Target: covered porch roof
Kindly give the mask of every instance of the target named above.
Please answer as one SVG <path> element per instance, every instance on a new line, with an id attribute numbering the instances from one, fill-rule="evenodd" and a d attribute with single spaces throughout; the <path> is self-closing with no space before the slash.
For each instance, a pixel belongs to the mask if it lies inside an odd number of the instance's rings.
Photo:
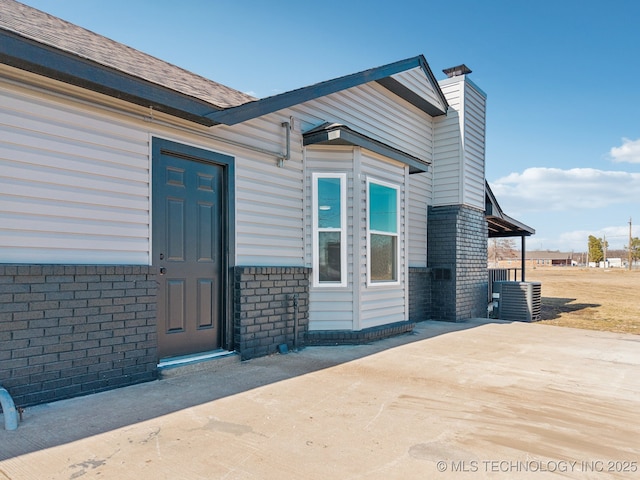
<path id="1" fill-rule="evenodd" d="M 535 229 L 506 215 L 502 210 L 498 203 L 496 198 L 485 179 L 485 216 L 488 227 L 488 238 L 513 237 L 521 237 L 521 281 L 525 282 L 526 246 L 525 238 L 535 234 Z"/>
<path id="2" fill-rule="evenodd" d="M 525 237 L 535 234 L 535 229 L 506 215 L 502 210 L 498 203 L 496 198 L 487 182 L 485 180 L 485 216 L 488 226 L 488 238 L 505 237 Z"/>

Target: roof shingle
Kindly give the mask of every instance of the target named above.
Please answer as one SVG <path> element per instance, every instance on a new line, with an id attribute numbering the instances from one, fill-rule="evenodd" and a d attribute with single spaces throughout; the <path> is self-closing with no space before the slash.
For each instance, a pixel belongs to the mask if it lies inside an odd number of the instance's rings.
<path id="1" fill-rule="evenodd" d="M 0 0 L 0 28 L 38 42 L 158 85 L 204 101 L 222 109 L 237 106 L 256 100 L 256 98 L 193 73 L 169 63 L 43 12 L 12 0 Z"/>

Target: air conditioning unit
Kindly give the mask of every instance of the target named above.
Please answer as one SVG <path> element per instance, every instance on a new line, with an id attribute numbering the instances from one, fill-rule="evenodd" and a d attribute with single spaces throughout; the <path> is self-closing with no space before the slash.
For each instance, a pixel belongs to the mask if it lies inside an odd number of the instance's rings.
<path id="1" fill-rule="evenodd" d="M 530 322 L 539 320 L 541 313 L 541 282 L 534 282 L 496 281 L 493 285 L 493 290 L 494 294 L 499 294 L 499 298 L 497 298 L 498 308 L 497 315 L 499 319 L 513 321 L 521 321 Z"/>

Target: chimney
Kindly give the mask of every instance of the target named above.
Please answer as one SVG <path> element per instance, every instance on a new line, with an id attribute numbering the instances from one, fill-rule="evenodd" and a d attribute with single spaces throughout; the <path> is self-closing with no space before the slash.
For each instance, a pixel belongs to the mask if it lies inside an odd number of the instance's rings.
<path id="1" fill-rule="evenodd" d="M 462 64 L 461 65 L 445 69 L 443 71 L 449 78 L 472 73 L 472 72 L 466 65 Z"/>

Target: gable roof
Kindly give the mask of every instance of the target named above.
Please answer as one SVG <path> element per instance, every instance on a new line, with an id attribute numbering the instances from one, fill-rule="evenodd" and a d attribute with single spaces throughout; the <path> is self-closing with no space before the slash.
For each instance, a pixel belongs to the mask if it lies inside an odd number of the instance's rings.
<path id="1" fill-rule="evenodd" d="M 495 196 L 489 186 L 485 179 L 485 215 L 488 225 L 488 238 L 502 237 L 529 236 L 535 234 L 535 229 L 524 224 L 504 214 Z"/>
<path id="2" fill-rule="evenodd" d="M 346 89 L 374 81 L 432 116 L 445 115 L 448 104 L 430 68 L 422 55 L 259 100 L 251 96 L 198 75 L 41 11 L 12 0 L 0 0 L 0 62 L 18 68 L 147 107 L 208 126 L 222 123 L 232 125 Z M 415 68 L 419 68 L 435 93 L 436 101 L 426 99 L 393 76 Z"/>
<path id="3" fill-rule="evenodd" d="M 423 55 L 419 55 L 400 61 L 322 82 L 280 94 L 212 113 L 208 117 L 218 122 L 230 125 L 235 124 L 324 96 L 371 82 L 376 82 L 433 117 L 446 114 L 448 103 Z M 392 76 L 416 68 L 421 69 L 440 100 L 437 105 L 430 102 L 397 80 Z"/>

